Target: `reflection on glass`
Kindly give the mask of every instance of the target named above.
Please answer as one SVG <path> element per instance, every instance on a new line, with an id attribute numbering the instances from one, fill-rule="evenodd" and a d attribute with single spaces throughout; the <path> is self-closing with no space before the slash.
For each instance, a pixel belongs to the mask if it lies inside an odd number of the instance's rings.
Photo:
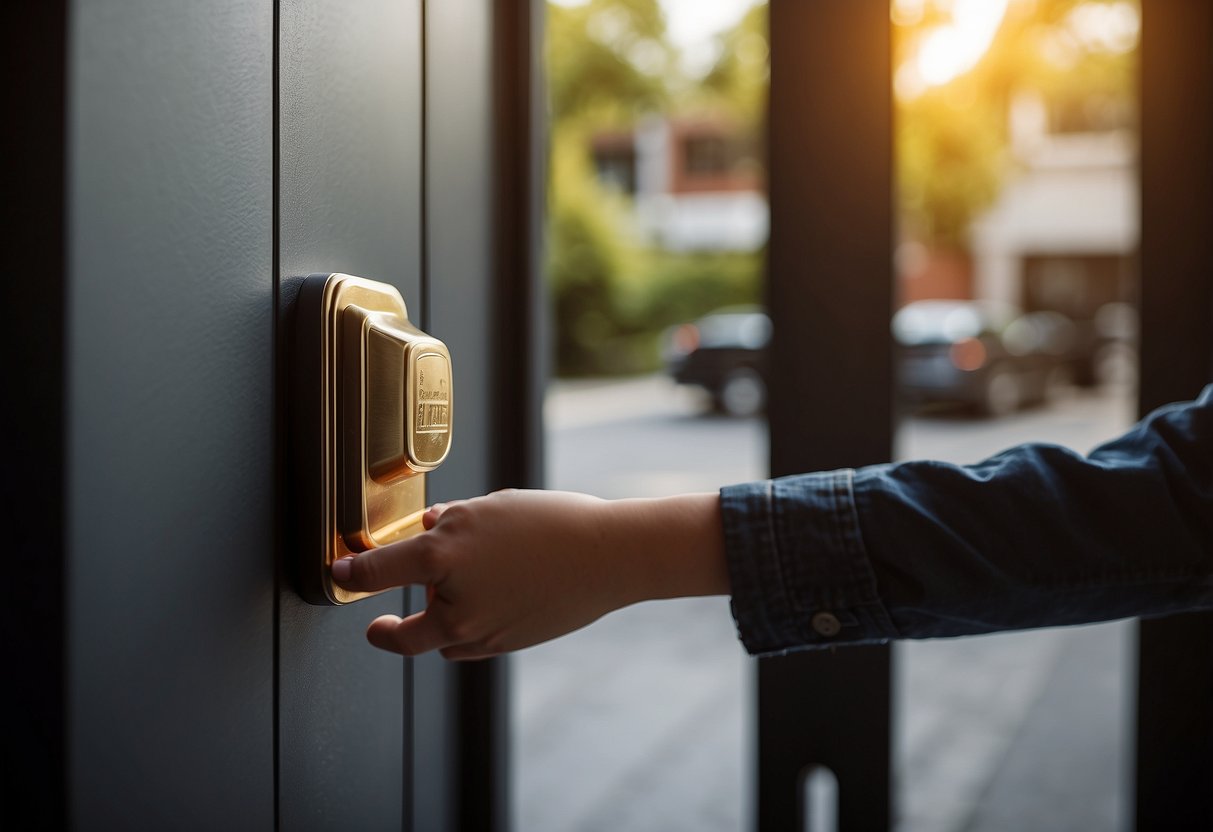
<path id="1" fill-rule="evenodd" d="M 972 462 L 1026 440 L 1056 442 L 1084 451 L 1122 431 L 1133 419 L 1137 357 L 1135 250 L 1138 243 L 1136 149 L 1136 52 L 1140 15 L 1137 3 L 1124 0 L 893 0 L 898 239 L 896 268 L 899 308 L 891 325 L 897 352 L 897 390 L 903 416 L 897 438 L 899 457 Z M 1037 828 L 1110 831 L 1124 825 L 1126 623 L 1101 626 L 896 645 L 897 827 L 906 830 Z"/>

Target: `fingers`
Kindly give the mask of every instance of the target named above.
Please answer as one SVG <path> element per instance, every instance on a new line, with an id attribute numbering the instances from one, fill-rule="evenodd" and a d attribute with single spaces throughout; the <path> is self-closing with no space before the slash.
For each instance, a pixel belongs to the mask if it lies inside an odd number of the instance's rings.
<path id="1" fill-rule="evenodd" d="M 444 577 L 440 572 L 438 560 L 434 555 L 428 538 L 425 534 L 338 560 L 332 565 L 332 578 L 343 588 L 355 591 L 372 591 L 413 584 L 437 584 Z"/>
<path id="2" fill-rule="evenodd" d="M 444 512 L 459 501 L 453 501 L 450 503 L 436 503 L 427 509 L 422 517 L 422 521 L 423 527 L 427 530 L 432 529 Z"/>
<path id="3" fill-rule="evenodd" d="M 441 649 L 441 654 L 445 659 L 455 661 L 466 661 L 487 659 L 500 654 L 486 650 L 483 646 L 475 644 L 449 646 Z"/>
<path id="4" fill-rule="evenodd" d="M 440 650 L 443 657 L 449 660 L 482 660 L 500 653 L 480 643 L 456 643 L 449 627 L 444 625 L 434 612 L 427 610 L 402 618 L 392 615 L 381 616 L 372 622 L 366 633 L 368 641 L 376 648 L 406 656 L 414 656 L 433 650 Z"/>
<path id="5" fill-rule="evenodd" d="M 393 615 L 380 616 L 372 622 L 367 631 L 367 639 L 374 647 L 407 656 L 413 656 L 432 650 L 446 648 L 453 643 L 447 632 L 433 613 L 427 610 L 414 614 L 402 619 Z"/>
<path id="6" fill-rule="evenodd" d="M 445 658 L 462 660 L 486 658 L 501 652 L 485 644 L 468 641 L 467 627 L 449 624 L 450 611 L 437 601 L 436 586 L 446 578 L 428 532 L 409 539 L 338 560 L 332 565 L 333 580 L 344 588 L 357 591 L 370 591 L 411 584 L 427 585 L 427 609 L 404 618 L 392 615 L 381 616 L 371 623 L 366 632 L 368 641 L 377 648 L 409 657 L 438 649 Z M 427 532 L 435 527 L 447 511 L 462 501 L 436 503 L 423 513 L 422 523 Z"/>

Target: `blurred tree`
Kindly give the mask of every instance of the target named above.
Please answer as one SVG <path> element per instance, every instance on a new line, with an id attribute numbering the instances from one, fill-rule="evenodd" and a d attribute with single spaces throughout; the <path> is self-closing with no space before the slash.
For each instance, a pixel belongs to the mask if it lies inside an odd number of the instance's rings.
<path id="1" fill-rule="evenodd" d="M 629 229 L 626 199 L 598 182 L 591 152 L 595 134 L 628 130 L 647 113 L 723 117 L 752 132 L 742 138 L 755 148 L 754 163 L 761 166 L 769 73 L 767 4 L 756 0 L 734 27 L 718 35 L 719 57 L 702 78 L 686 76 L 668 39 L 661 0 L 589 0 L 578 5 L 548 4 L 546 52 L 551 114 L 551 158 L 548 273 L 556 314 L 557 367 L 561 374 L 635 370 L 655 367 L 657 335 L 664 325 L 698 316 L 717 305 L 754 300 L 759 294 L 761 253 L 708 257 L 645 250 Z M 1132 121 L 1138 5 L 1132 0 L 1011 0 L 976 62 L 944 81 L 908 83 L 926 41 L 954 22 L 954 11 L 987 13 L 1003 0 L 890 0 L 894 31 L 898 208 L 905 233 L 935 249 L 965 251 L 972 220 L 992 203 L 1017 163 L 1009 151 L 1008 110 L 1015 95 L 1029 89 L 1046 101 L 1053 128 L 1073 130 Z"/>
<path id="2" fill-rule="evenodd" d="M 1016 161 L 1009 156 L 1008 114 L 1013 95 L 1030 90 L 1042 97 L 1055 121 L 1066 110 L 1079 114 L 1069 129 L 1082 129 L 1086 117 L 1088 129 L 1103 129 L 1118 122 L 1129 123 L 1134 108 L 1137 5 L 1126 0 L 1012 0 L 988 48 L 972 68 L 937 86 L 923 82 L 915 64 L 928 37 L 952 21 L 953 0 L 893 0 L 894 58 L 897 97 L 896 148 L 900 214 L 907 233 L 933 247 L 967 248 L 970 222 L 994 201 Z"/>
<path id="3" fill-rule="evenodd" d="M 669 43 L 660 0 L 590 0 L 578 6 L 548 3 L 546 54 L 550 113 L 550 161 L 547 232 L 547 273 L 555 320 L 555 365 L 559 376 L 651 371 L 659 364 L 658 337 L 665 326 L 686 321 L 724 304 L 754 301 L 759 293 L 760 255 L 692 256 L 645 250 L 630 226 L 627 198 L 604 186 L 596 177 L 591 150 L 595 133 L 630 130 L 644 114 L 701 111 L 727 114 L 740 124 L 758 122 L 765 103 L 766 65 L 765 8 L 750 12 L 734 29 L 721 35 L 723 51 L 710 83 L 701 84 L 682 74 L 677 52 Z"/>
<path id="4" fill-rule="evenodd" d="M 582 143 L 568 139 L 566 130 L 565 140 L 554 142 L 551 162 L 548 224 L 547 275 L 554 306 L 556 372 L 562 376 L 602 372 L 599 349 L 602 343 L 618 333 L 615 292 L 625 257 L 619 234 L 620 220 L 613 210 L 611 195 L 604 193 L 589 169 Z"/>
<path id="5" fill-rule="evenodd" d="M 899 109 L 896 129 L 898 206 L 910 235 L 937 247 L 965 247 L 971 220 L 997 197 L 1005 169 L 1005 133 L 1003 112 L 997 104 L 979 96 L 962 96 L 949 89 L 927 93 Z"/>
<path id="6" fill-rule="evenodd" d="M 551 113 L 547 269 L 555 319 L 555 363 L 559 376 L 619 371 L 607 346 L 626 331 L 625 317 L 619 302 L 621 281 L 629 256 L 625 216 L 616 194 L 608 193 L 595 176 L 590 155 L 592 133 L 608 128 L 627 129 L 644 113 L 664 107 L 675 56 L 667 41 L 664 16 L 658 0 L 591 0 L 575 7 L 548 3 L 546 39 L 547 80 Z"/>
<path id="7" fill-rule="evenodd" d="M 765 121 L 770 73 L 768 16 L 766 3 L 757 3 L 749 8 L 738 23 L 718 36 L 720 56 L 697 88 L 701 97 L 709 97 L 714 107 L 726 107 L 738 118 L 754 125 L 760 130 Z"/>
<path id="8" fill-rule="evenodd" d="M 676 54 L 667 41 L 665 18 L 658 0 L 591 0 L 577 7 L 548 3 L 546 42 L 547 77 L 553 127 L 557 129 L 578 118 L 595 117 L 597 121 L 612 120 L 628 123 L 646 111 L 662 108 L 666 101 L 669 77 L 676 69 Z"/>

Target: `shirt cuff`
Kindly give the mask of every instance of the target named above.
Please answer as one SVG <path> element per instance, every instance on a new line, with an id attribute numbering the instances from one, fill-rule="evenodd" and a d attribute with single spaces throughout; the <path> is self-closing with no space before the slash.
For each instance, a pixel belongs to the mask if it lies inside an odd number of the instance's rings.
<path id="1" fill-rule="evenodd" d="M 731 583 L 731 607 L 743 645 L 750 654 L 765 655 L 844 643 L 882 642 L 899 635 L 879 595 L 875 576 L 864 546 L 853 491 L 854 470 L 843 469 L 725 487 L 720 491 L 726 556 Z"/>

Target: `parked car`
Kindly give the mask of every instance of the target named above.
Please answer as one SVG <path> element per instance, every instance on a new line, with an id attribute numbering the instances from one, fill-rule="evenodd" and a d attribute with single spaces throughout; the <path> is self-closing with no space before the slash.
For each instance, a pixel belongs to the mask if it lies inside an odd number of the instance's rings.
<path id="1" fill-rule="evenodd" d="M 761 309 L 756 307 L 729 307 L 707 315 L 694 322 L 671 328 L 665 335 L 664 356 L 668 372 L 678 383 L 700 386 L 708 392 L 716 409 L 734 416 L 758 415 L 765 408 L 767 392 L 767 363 L 766 352 L 771 333 L 771 320 Z"/>
<path id="2" fill-rule="evenodd" d="M 1095 334 L 1092 362 L 1094 381 L 1099 384 L 1122 386 L 1135 384 L 1138 374 L 1139 355 L 1138 348 L 1139 316 L 1135 307 L 1125 302 L 1110 302 L 1097 309 L 1093 322 Z"/>
<path id="3" fill-rule="evenodd" d="M 1045 311 L 1022 314 L 1012 306 L 980 301 L 934 300 L 910 303 L 895 314 L 892 328 L 898 351 L 898 384 L 900 396 L 912 402 L 940 401 L 966 404 L 988 415 L 1005 415 L 1028 403 L 1041 401 L 1075 380 L 1079 365 L 1085 359 L 1081 335 L 1073 322 L 1059 312 Z"/>

